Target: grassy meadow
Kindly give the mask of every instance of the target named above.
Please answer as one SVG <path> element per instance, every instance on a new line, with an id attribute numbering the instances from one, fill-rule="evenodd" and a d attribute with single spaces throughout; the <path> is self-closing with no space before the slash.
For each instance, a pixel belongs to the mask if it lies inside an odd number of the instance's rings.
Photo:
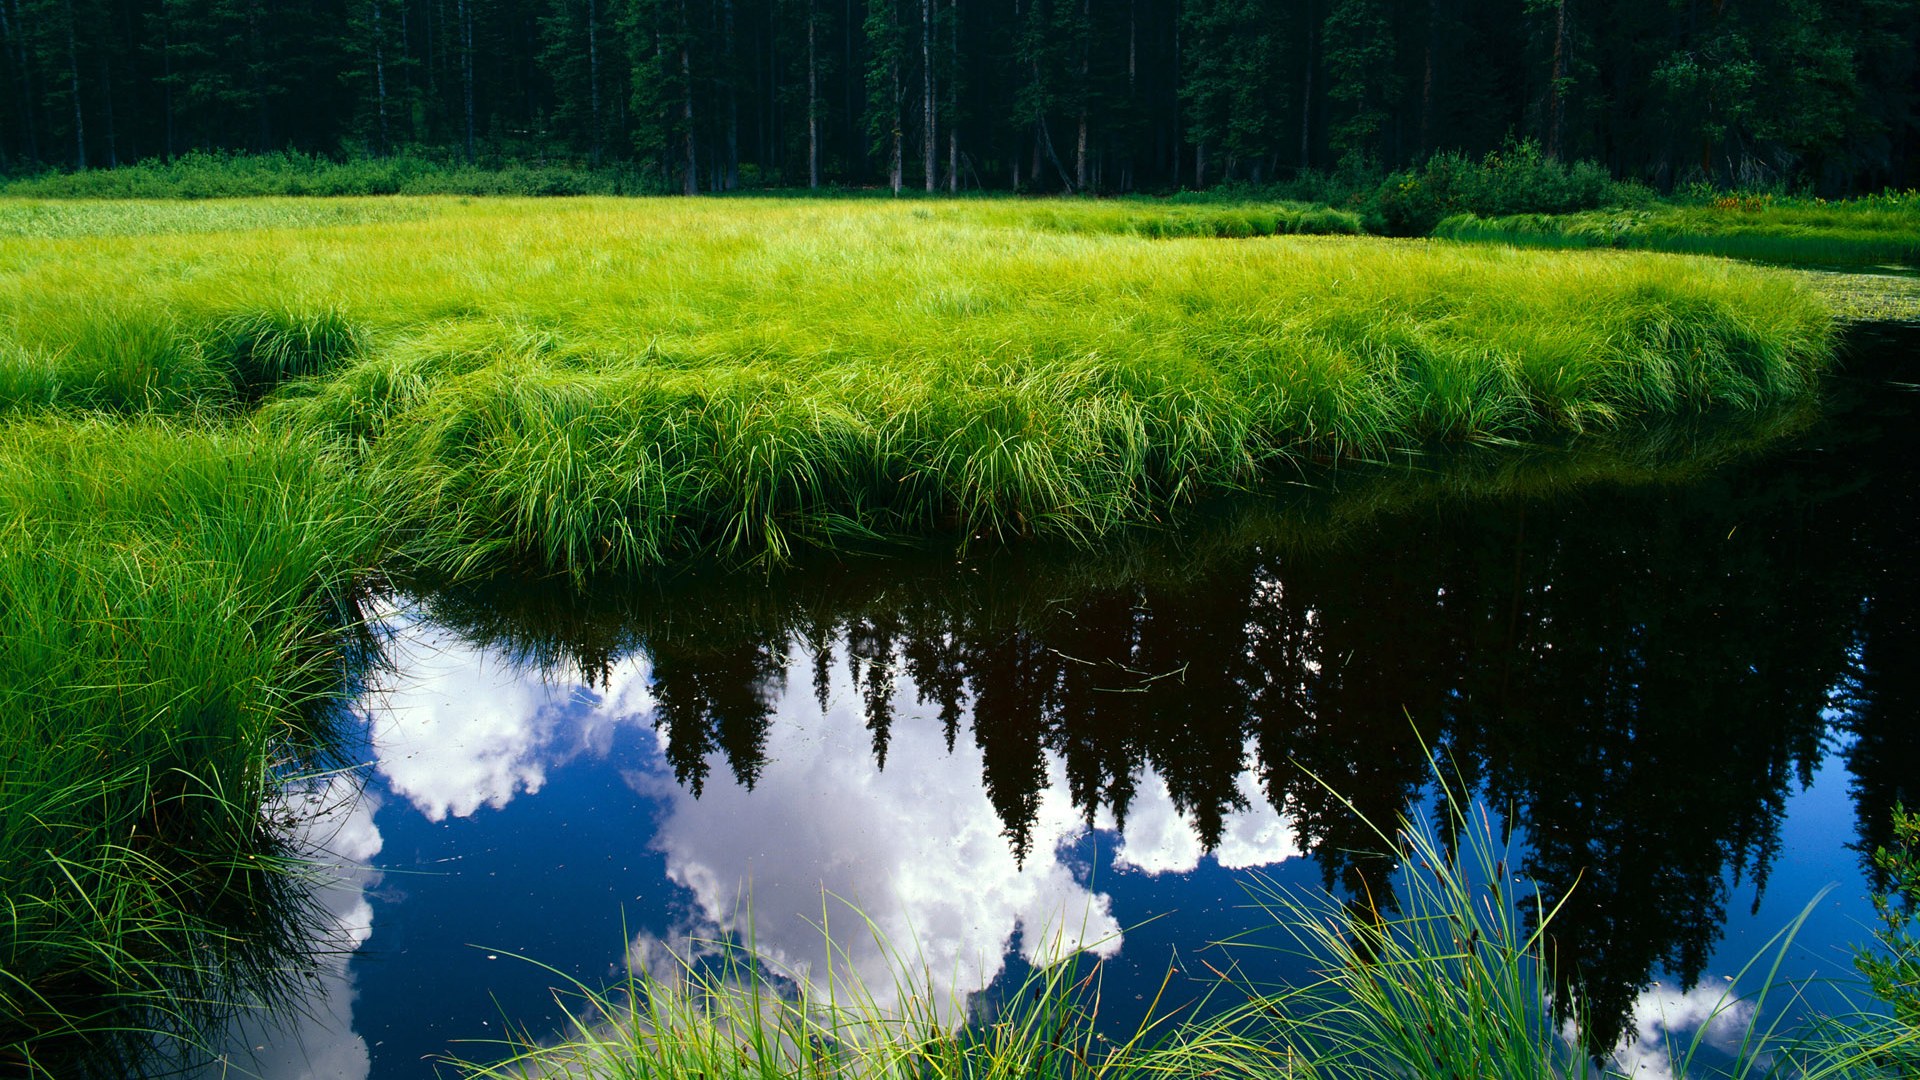
<path id="1" fill-rule="evenodd" d="M 1432 235 L 1453 240 L 1552 248 L 1626 248 L 1725 256 L 1777 264 L 1834 267 L 1920 266 L 1920 195 L 1911 192 L 1840 201 L 1731 195 L 1704 200 L 1562 214 L 1457 215 L 1441 220 Z"/>
<path id="2" fill-rule="evenodd" d="M 1093 537 L 1211 492 L 1251 486 L 1276 465 L 1306 457 L 1376 453 L 1393 446 L 1593 427 L 1672 410 L 1758 405 L 1807 393 L 1829 352 L 1830 320 L 1822 304 L 1784 276 L 1663 257 L 1541 253 L 1330 237 L 1234 241 L 1143 238 L 1101 204 L 583 201 L 355 201 L 328 208 L 342 223 L 317 226 L 303 201 L 221 204 L 207 231 L 170 230 L 129 236 L 134 204 L 72 205 L 55 212 L 63 237 L 0 239 L 0 412 L 18 416 L 79 412 L 223 416 L 254 408 L 263 427 L 352 452 L 403 555 L 454 572 L 506 565 L 554 572 L 638 568 L 701 550 L 782 557 L 795 542 L 941 531 Z"/>
<path id="3" fill-rule="evenodd" d="M 261 812 L 280 778 L 327 763 L 327 703 L 352 686 L 355 582 L 384 565 L 452 574 L 628 572 L 702 554 L 782 559 L 796 547 L 923 535 L 1095 539 L 1221 492 L 1254 490 L 1302 464 L 1447 444 L 1626 428 L 1652 418 L 1805 401 L 1833 352 L 1829 308 L 1788 274 L 1639 252 L 1554 252 L 1291 233 L 1352 231 L 1336 212 L 1276 204 L 1247 207 L 1022 202 L 371 198 L 79 203 L 0 199 L 0 739 L 0 1017 L 0 1068 L 31 1067 L 48 1030 L 83 1036 L 119 1022 L 93 1013 L 105 988 L 149 999 L 184 1028 L 212 981 L 259 964 L 232 928 L 260 910 L 276 856 Z"/>

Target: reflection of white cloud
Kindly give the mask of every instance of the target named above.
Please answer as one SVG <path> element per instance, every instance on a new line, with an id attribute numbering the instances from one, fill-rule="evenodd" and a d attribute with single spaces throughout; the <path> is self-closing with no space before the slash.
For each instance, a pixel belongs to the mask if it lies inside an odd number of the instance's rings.
<path id="1" fill-rule="evenodd" d="M 1638 1080 L 1673 1080 L 1677 1072 L 1676 1055 L 1684 1060 L 1697 1034 L 1701 1045 L 1729 1054 L 1736 1050 L 1755 1012 L 1752 1002 L 1736 999 L 1728 984 L 1701 985 L 1684 992 L 1658 983 L 1637 996 L 1630 1018 L 1631 1029 L 1612 1056 L 1617 1073 Z"/>
<path id="2" fill-rule="evenodd" d="M 390 616 L 389 658 L 401 675 L 376 695 L 374 738 L 378 768 L 391 786 L 431 820 L 471 816 L 482 804 L 500 809 L 519 792 L 535 793 L 545 784 L 548 770 L 582 753 L 605 754 L 617 724 L 639 718 L 652 709 L 646 661 L 634 656 L 616 667 L 602 693 L 587 689 L 579 678 L 541 677 L 412 618 Z"/>
<path id="3" fill-rule="evenodd" d="M 1114 857 L 1114 866 L 1150 874 L 1187 873 L 1196 869 L 1204 852 L 1191 824 L 1176 809 L 1163 779 L 1151 772 L 1141 779 Z M 1242 770 L 1236 783 L 1248 809 L 1229 815 L 1214 857 L 1226 869 L 1242 869 L 1269 865 L 1301 854 L 1292 831 L 1260 789 L 1254 770 Z"/>
<path id="4" fill-rule="evenodd" d="M 899 960 L 905 959 L 942 1004 L 984 986 L 998 974 L 1017 929 L 1027 959 L 1042 959 L 1082 945 L 1104 956 L 1117 952 L 1121 941 L 1108 896 L 1088 890 L 1062 853 L 1085 829 L 1067 796 L 1062 765 L 1051 757 L 1025 866 L 1018 864 L 986 793 L 980 752 L 964 742 L 949 755 L 939 726 L 925 716 L 905 678 L 893 700 L 897 715 L 885 771 L 875 769 L 857 695 L 840 675 L 824 716 L 805 688 L 785 691 L 768 738 L 767 762 L 751 793 L 730 778 L 711 780 L 698 800 L 658 773 L 629 774 L 634 789 L 666 804 L 654 846 L 666 853 L 669 877 L 692 892 L 702 922 L 746 939 L 776 968 L 825 990 L 826 922 L 833 942 L 835 979 L 847 970 L 888 1005 Z"/>
<path id="5" fill-rule="evenodd" d="M 274 819 L 292 821 L 290 841 L 294 852 L 322 866 L 338 864 L 333 876 L 316 887 L 313 894 L 319 920 L 311 945 L 317 958 L 308 989 L 284 1016 L 247 1014 L 234 1024 L 228 1064 L 235 1074 L 259 1076 L 265 1080 L 361 1080 L 369 1074 L 370 1058 L 364 1039 L 352 1032 L 353 983 L 347 969 L 352 954 L 371 934 L 372 911 L 364 891 L 379 875 L 365 865 L 378 853 L 383 843 L 373 820 L 378 801 L 359 792 L 351 777 L 335 776 L 283 794 L 268 811 Z"/>

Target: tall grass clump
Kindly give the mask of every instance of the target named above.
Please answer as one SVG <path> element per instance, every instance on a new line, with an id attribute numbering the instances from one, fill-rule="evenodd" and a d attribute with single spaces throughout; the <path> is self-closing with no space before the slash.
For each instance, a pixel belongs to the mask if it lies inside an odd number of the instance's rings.
<path id="1" fill-rule="evenodd" d="M 567 978 L 555 997 L 568 1022 L 558 1038 L 520 1029 L 499 1046 L 498 1060 L 454 1063 L 467 1080 L 568 1076 L 584 1080 L 788 1080 L 799 1077 L 831 1077 L 837 1080 L 1069 1080 L 1125 1080 L 1249 1076 L 1265 1055 L 1216 1024 L 1177 1022 L 1154 1003 L 1132 1033 L 1105 1031 L 1100 1018 L 1101 962 L 1079 955 L 1052 957 L 992 997 L 993 1004 L 943 997 L 906 943 L 878 942 L 892 964 L 892 982 L 878 988 L 863 983 L 829 940 L 825 971 L 789 974 L 772 969 L 746 942 L 696 940 L 652 968 L 630 958 L 625 980 L 605 989 Z"/>
<path id="2" fill-rule="evenodd" d="M 1028 227 L 1068 233 L 1116 234 L 1155 238 L 1241 238 L 1278 235 L 1361 235 L 1366 231 L 1359 213 L 1301 202 L 1255 200 L 1211 203 L 1171 202 L 1139 197 L 1086 203 L 1061 202 L 1018 215 Z M 992 213 L 992 209 L 982 208 L 981 217 Z"/>
<path id="3" fill-rule="evenodd" d="M 1511 848 L 1511 829 L 1497 825 L 1483 803 L 1465 801 L 1463 783 L 1443 777 L 1434 815 L 1404 814 L 1392 833 L 1366 823 L 1399 867 L 1393 897 L 1360 896 L 1343 903 L 1325 894 L 1288 889 L 1256 873 L 1248 892 L 1272 925 L 1232 943 L 1242 948 L 1282 948 L 1309 959 L 1319 976 L 1301 985 L 1273 989 L 1243 985 L 1248 1000 L 1226 1021 L 1248 1042 L 1266 1045 L 1316 1078 L 1413 1077 L 1423 1080 L 1627 1077 L 1636 1064 L 1616 1058 L 1617 1048 L 1589 1043 L 1580 1013 L 1579 971 L 1556 971 L 1555 916 L 1578 891 L 1577 881 L 1557 890 L 1560 899 L 1549 906 L 1540 887 L 1519 877 Z M 1868 1001 L 1852 1013 L 1793 1015 L 1792 1006 L 1808 1008 L 1807 987 L 1785 981 L 1782 972 L 1799 928 L 1820 901 L 1818 895 L 1731 979 L 1698 1028 L 1668 1035 L 1666 1067 L 1674 1078 L 1764 1076 L 1886 1078 L 1905 1076 L 1920 1045 L 1920 1030 Z M 1730 1051 L 1716 1055 L 1708 1045 L 1733 1027 Z"/>
<path id="4" fill-rule="evenodd" d="M 1885 265 L 1920 266 L 1920 198 L 1908 194 L 1835 201 L 1810 198 L 1728 195 L 1706 201 L 1566 214 L 1459 214 L 1440 222 L 1433 235 L 1451 240 L 1556 248 L 1627 248 L 1716 255 L 1790 265 L 1849 267 Z"/>
<path id="5" fill-rule="evenodd" d="M 148 1047 L 154 1030 L 192 1037 L 217 1000 L 256 992 L 283 968 L 300 913 L 292 870 L 263 811 L 286 774 L 326 764 L 333 732 L 328 708 L 349 675 L 342 627 L 354 620 L 350 578 L 375 557 L 377 541 L 366 505 L 324 452 L 242 427 L 225 430 L 95 420 L 16 423 L 0 429 L 0 747 L 0 1040 L 0 1066 L 48 1076 L 67 1072 L 76 1046 Z"/>

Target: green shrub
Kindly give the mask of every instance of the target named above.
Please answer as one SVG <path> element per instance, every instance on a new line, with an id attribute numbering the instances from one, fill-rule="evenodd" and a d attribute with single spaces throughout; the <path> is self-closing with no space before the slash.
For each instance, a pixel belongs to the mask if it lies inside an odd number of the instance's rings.
<path id="1" fill-rule="evenodd" d="M 1441 220 L 1454 214 L 1505 215 L 1529 213 L 1563 213 L 1619 203 L 1644 202 L 1652 196 L 1642 188 L 1616 183 L 1604 168 L 1591 162 L 1564 163 L 1545 158 L 1536 143 L 1525 141 L 1511 144 L 1477 161 L 1456 152 L 1438 153 L 1419 168 L 1391 174 L 1378 188 L 1373 207 L 1385 231 L 1395 236 L 1428 235 Z"/>

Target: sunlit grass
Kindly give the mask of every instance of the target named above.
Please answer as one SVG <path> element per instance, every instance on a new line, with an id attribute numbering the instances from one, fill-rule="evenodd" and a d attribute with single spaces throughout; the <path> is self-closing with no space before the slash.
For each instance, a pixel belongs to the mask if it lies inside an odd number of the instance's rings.
<path id="1" fill-rule="evenodd" d="M 1199 495 L 1248 487 L 1279 462 L 1423 443 L 1586 428 L 1714 405 L 1750 407 L 1806 394 L 1829 354 L 1829 320 L 1820 303 L 1782 275 L 1684 259 L 1530 253 L 1338 237 L 1156 240 L 1134 235 L 1136 218 L 1183 230 L 1189 217 L 1252 211 L 1172 204 L 580 200 L 413 203 L 418 215 L 360 225 L 227 230 L 214 212 L 206 232 L 1 241 L 0 410 L 230 411 L 296 375 L 266 406 L 270 425 L 357 448 L 411 554 L 448 570 L 506 563 L 566 571 L 651 565 L 698 550 L 782 557 L 794 543 L 946 530 L 1090 537 L 1166 514 Z M 299 204 L 259 202 L 261 217 L 300 216 Z M 73 233 L 90 209 L 61 219 Z"/>
<path id="2" fill-rule="evenodd" d="M 247 430 L 209 431 L 166 424 L 16 423 L 0 432 L 0 794 L 0 1066 L 57 1069 L 45 1059 L 70 1042 L 144 1045 L 128 1022 L 191 1035 L 230 985 L 265 993 L 283 956 L 273 946 L 298 931 L 299 904 L 288 905 L 289 869 L 262 811 L 288 770 L 326 761 L 330 730 L 323 707 L 347 676 L 335 628 L 351 615 L 345 590 L 376 550 L 365 507 L 311 449 Z"/>

